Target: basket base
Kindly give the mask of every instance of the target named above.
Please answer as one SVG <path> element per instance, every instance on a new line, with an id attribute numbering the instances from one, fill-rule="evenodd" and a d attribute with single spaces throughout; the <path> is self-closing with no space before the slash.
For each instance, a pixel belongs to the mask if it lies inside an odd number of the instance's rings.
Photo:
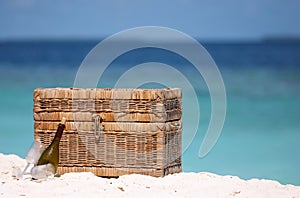
<path id="1" fill-rule="evenodd" d="M 70 167 L 63 166 L 65 167 L 58 167 L 57 172 L 57 174 L 61 175 L 65 173 L 74 172 L 91 172 L 97 176 L 108 177 L 116 177 L 129 174 L 139 174 L 157 177 L 161 177 L 169 174 L 178 173 L 182 171 L 181 165 L 177 165 L 169 167 L 162 169 L 152 169 L 146 168 L 148 169 L 142 168 L 117 168 L 97 167 L 78 167 L 74 166 Z"/>

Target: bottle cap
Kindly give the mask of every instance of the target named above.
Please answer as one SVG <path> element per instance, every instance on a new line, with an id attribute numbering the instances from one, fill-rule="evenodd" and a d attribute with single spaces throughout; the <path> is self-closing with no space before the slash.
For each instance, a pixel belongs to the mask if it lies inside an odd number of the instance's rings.
<path id="1" fill-rule="evenodd" d="M 65 125 L 66 121 L 66 118 L 64 117 L 62 117 L 61 122 L 61 124 Z"/>

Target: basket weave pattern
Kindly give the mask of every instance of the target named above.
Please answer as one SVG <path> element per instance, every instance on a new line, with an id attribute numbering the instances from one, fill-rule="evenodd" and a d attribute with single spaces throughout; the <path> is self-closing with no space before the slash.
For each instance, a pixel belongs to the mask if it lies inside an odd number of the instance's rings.
<path id="1" fill-rule="evenodd" d="M 132 173 L 136 173 L 157 176 L 163 176 L 170 173 L 181 172 L 181 138 L 182 134 L 181 111 L 181 89 L 79 89 L 51 88 L 49 89 L 36 89 L 34 93 L 34 121 L 35 139 L 39 140 L 44 146 L 48 146 L 54 137 L 57 125 L 62 117 L 66 117 L 67 121 L 65 130 L 60 143 L 60 159 L 58 173 L 73 172 L 90 171 L 99 176 L 106 176 L 113 177 Z M 101 117 L 101 129 L 95 118 Z"/>

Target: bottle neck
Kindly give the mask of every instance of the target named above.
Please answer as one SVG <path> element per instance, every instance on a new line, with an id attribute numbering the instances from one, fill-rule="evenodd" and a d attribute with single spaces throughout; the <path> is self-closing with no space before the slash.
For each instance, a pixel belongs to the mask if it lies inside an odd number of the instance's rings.
<path id="1" fill-rule="evenodd" d="M 58 126 L 54 139 L 55 140 L 60 140 L 62 136 L 63 132 L 65 128 L 65 125 L 60 123 Z"/>

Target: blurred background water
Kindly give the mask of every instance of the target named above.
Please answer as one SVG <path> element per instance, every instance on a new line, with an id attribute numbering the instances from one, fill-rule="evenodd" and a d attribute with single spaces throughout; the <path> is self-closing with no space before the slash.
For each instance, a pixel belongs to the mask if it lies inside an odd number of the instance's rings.
<path id="1" fill-rule="evenodd" d="M 195 74 L 186 60 L 173 53 L 159 49 L 147 48 L 131 51 L 117 58 L 110 66 L 105 78 L 99 83 L 99 87 L 111 87 L 122 73 L 135 65 L 147 62 L 161 62 L 173 66 L 189 78 L 190 82 L 194 81 L 196 92 L 199 97 L 201 116 L 197 133 L 191 144 L 183 154 L 183 171 L 207 171 L 225 175 L 236 175 L 244 179 L 255 178 L 275 179 L 282 183 L 290 183 L 300 185 L 300 103 L 300 42 L 288 42 L 262 41 L 260 42 L 210 42 L 202 43 L 215 61 L 219 68 L 225 83 L 227 94 L 227 116 L 221 136 L 212 151 L 202 159 L 198 157 L 199 149 L 207 128 L 210 117 L 210 100 L 209 93 L 204 82 Z M 0 134 L 0 152 L 7 154 L 14 153 L 24 158 L 33 139 L 33 89 L 40 87 L 72 87 L 79 66 L 86 55 L 100 40 L 83 41 L 77 40 L 51 40 L 47 41 L 0 41 Z M 189 126 L 184 125 L 183 133 L 190 133 Z M 188 118 L 189 112 L 184 112 L 184 120 Z M 183 101 L 188 100 L 189 96 L 184 94 Z M 188 101 L 183 105 L 189 105 Z"/>

